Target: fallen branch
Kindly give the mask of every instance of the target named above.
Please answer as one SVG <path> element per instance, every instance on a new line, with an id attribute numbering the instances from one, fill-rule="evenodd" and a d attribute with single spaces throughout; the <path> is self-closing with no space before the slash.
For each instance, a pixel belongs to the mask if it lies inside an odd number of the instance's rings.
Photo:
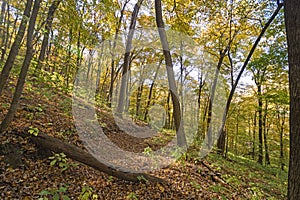
<path id="1" fill-rule="evenodd" d="M 64 153 L 67 157 L 89 166 L 95 169 L 103 172 L 109 175 L 120 179 L 129 181 L 134 182 L 144 182 L 146 181 L 164 183 L 164 180 L 154 176 L 144 173 L 140 173 L 126 172 L 114 169 L 113 168 L 102 163 L 87 152 L 76 146 L 69 143 L 64 142 L 59 139 L 52 137 L 42 133 L 39 133 L 38 136 L 34 136 L 30 137 L 30 141 L 40 147 L 48 149 L 56 153 Z M 24 133 L 19 134 L 22 136 L 28 137 L 28 134 Z"/>

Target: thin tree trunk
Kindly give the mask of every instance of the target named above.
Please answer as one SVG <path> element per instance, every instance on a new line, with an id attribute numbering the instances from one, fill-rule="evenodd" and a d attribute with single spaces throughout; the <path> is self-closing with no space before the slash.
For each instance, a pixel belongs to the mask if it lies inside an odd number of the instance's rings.
<path id="1" fill-rule="evenodd" d="M 250 60 L 255 50 L 264 34 L 270 25 L 277 15 L 281 9 L 283 5 L 284 4 L 280 3 L 277 8 L 274 12 L 273 14 L 264 26 L 256 40 L 251 49 L 237 77 L 233 86 L 230 91 L 230 93 L 228 97 L 225 109 L 223 116 L 222 125 L 220 129 L 221 134 L 222 134 L 222 130 L 224 129 L 228 114 L 231 102 L 234 95 L 235 91 L 240 79 Z M 217 148 L 222 150 L 223 149 L 221 146 Z M 222 137 L 220 134 L 220 138 Z"/>
<path id="2" fill-rule="evenodd" d="M 37 69 L 40 70 L 42 69 L 42 65 L 45 57 L 46 50 L 48 45 L 49 37 L 52 27 L 52 25 L 54 17 L 55 12 L 57 9 L 62 0 L 54 0 L 49 8 L 46 21 L 45 26 L 44 34 L 42 43 L 39 56 L 38 58 L 38 62 Z"/>
<path id="3" fill-rule="evenodd" d="M 18 29 L 15 27 L 17 27 L 17 23 L 19 19 L 19 15 L 17 14 L 14 21 L 11 35 L 10 32 L 10 22 L 9 18 L 10 14 L 8 13 L 7 26 L 7 38 L 8 38 L 5 42 L 5 47 L 3 48 L 8 49 L 12 47 L 13 35 L 14 37 L 17 33 Z M 8 8 L 8 12 L 10 11 L 10 8 Z M 3 60 L 2 57 L 1 59 Z"/>
<path id="4" fill-rule="evenodd" d="M 124 56 L 124 60 L 122 74 L 120 90 L 118 105 L 116 111 L 116 115 L 121 118 L 124 110 L 125 101 L 126 97 L 126 91 L 128 78 L 128 74 L 130 59 L 130 54 L 132 46 L 132 42 L 136 24 L 137 16 L 139 12 L 140 7 L 143 1 L 144 0 L 137 0 L 139 1 L 135 4 L 134 9 L 132 13 L 128 36 L 126 44 L 126 51 Z"/>
<path id="5" fill-rule="evenodd" d="M 102 73 L 101 69 L 103 54 L 104 48 L 104 44 L 101 45 L 100 53 L 100 55 L 98 51 L 99 56 L 98 54 L 98 58 L 97 72 L 96 85 L 96 95 L 98 95 L 100 90 L 100 85 L 101 71 Z"/>
<path id="6" fill-rule="evenodd" d="M 253 136 L 252 141 L 253 139 L 252 154 L 252 159 L 255 160 L 256 145 L 255 147 L 256 143 L 256 133 L 257 117 L 257 112 L 255 112 L 253 122 Z"/>
<path id="7" fill-rule="evenodd" d="M 237 155 L 238 154 L 237 143 L 238 145 L 239 131 L 239 116 L 237 113 L 236 120 L 236 124 L 235 139 L 235 154 Z"/>
<path id="8" fill-rule="evenodd" d="M 202 125 L 200 121 L 201 109 L 201 99 L 202 89 L 205 83 L 205 81 L 203 81 L 203 77 L 201 73 L 201 77 L 200 75 L 199 80 L 198 94 L 197 103 L 197 139 L 200 141 L 203 131 L 201 127 L 202 127 Z"/>
<path id="9" fill-rule="evenodd" d="M 269 129 L 267 125 L 267 115 L 268 103 L 266 100 L 265 106 L 263 118 L 263 131 L 265 151 L 265 163 L 266 165 L 270 165 L 270 162 L 269 151 L 267 137 Z"/>
<path id="10" fill-rule="evenodd" d="M 145 122 L 147 119 L 148 114 L 151 101 L 153 89 L 155 84 L 156 78 L 157 78 L 159 69 L 162 62 L 162 60 L 161 60 L 155 72 L 153 80 L 150 87 L 149 92 L 147 103 L 145 110 L 144 119 Z"/>
<path id="11" fill-rule="evenodd" d="M 64 77 L 66 80 L 66 87 L 69 88 L 69 73 L 71 69 L 72 63 L 72 57 L 71 57 L 72 55 L 71 50 L 73 38 L 73 32 L 72 27 L 70 27 L 69 32 L 69 36 L 68 51 L 67 62 L 65 66 L 66 67 L 64 76 L 66 77 Z"/>
<path id="12" fill-rule="evenodd" d="M 258 90 L 258 126 L 259 142 L 258 147 L 259 145 L 258 159 L 258 163 L 262 165 L 263 163 L 263 118 L 262 111 L 263 107 L 262 96 L 262 87 L 260 83 L 259 82 L 257 86 Z"/>
<path id="13" fill-rule="evenodd" d="M 120 29 L 126 6 L 127 5 L 129 1 L 127 0 L 126 0 L 121 11 L 121 12 L 118 23 L 116 28 L 115 33 L 113 44 L 111 52 L 112 56 L 111 67 L 111 76 L 109 92 L 107 100 L 108 102 L 108 106 L 111 107 L 113 93 L 114 87 L 115 68 L 115 52 L 117 41 L 119 34 Z M 124 86 L 122 93 L 124 96 L 126 87 Z M 124 109 L 124 101 L 123 103 L 123 107 L 122 109 Z M 124 99 L 122 100 L 123 102 L 124 100 Z M 122 108 L 118 108 L 120 109 Z M 131 45 L 130 46 L 131 48 Z M 125 53 L 126 55 L 126 52 Z"/>
<path id="14" fill-rule="evenodd" d="M 300 1 L 292 0 L 284 0 L 285 8 L 285 17 L 287 38 L 288 50 L 289 72 L 289 77 L 290 85 L 289 89 L 290 93 L 290 158 L 289 163 L 288 186 L 288 200 L 300 200 L 300 135 L 300 86 L 299 82 L 300 72 L 300 36 Z"/>
<path id="15" fill-rule="evenodd" d="M 7 2 L 8 1 L 4 0 L 2 2 L 1 8 L 0 19 L 0 26 L 3 27 L 5 23 L 5 13 L 7 5 Z M 3 37 L 3 32 L 1 27 L 0 36 Z"/>
<path id="16" fill-rule="evenodd" d="M 5 0 L 3 0 L 1 7 L 0 20 L 0 30 L 1 46 L 1 57 L 4 53 L 5 54 L 4 48 L 3 47 L 5 43 L 6 38 L 7 40 L 6 36 L 4 27 L 5 27 L 6 18 L 5 18 L 7 11 L 6 13 L 7 1 Z"/>
<path id="17" fill-rule="evenodd" d="M 23 89 L 23 88 L 27 74 L 29 68 L 33 53 L 32 44 L 34 28 L 37 16 L 40 6 L 40 4 L 41 0 L 35 0 L 31 16 L 29 22 L 27 33 L 26 53 L 21 70 L 12 101 L 11 105 L 8 112 L 5 117 L 0 126 L 0 133 L 1 133 L 5 132 L 8 126 L 11 122 L 13 119 L 16 112 L 17 108 Z"/>
<path id="18" fill-rule="evenodd" d="M 11 5 L 7 4 L 7 10 L 5 18 L 6 18 L 6 33 L 2 41 L 2 44 L 1 45 L 3 49 L 2 48 L 2 52 L 1 56 L 0 61 L 3 62 L 6 54 L 7 48 L 8 50 L 9 38 L 11 38 L 10 33 L 10 6 Z M 13 31 L 15 29 L 17 20 L 18 19 L 18 15 L 16 15 L 15 20 L 13 27 Z M 3 33 L 4 35 L 4 32 Z"/>
<path id="19" fill-rule="evenodd" d="M 284 170 L 285 163 L 284 162 L 284 151 L 283 136 L 284 132 L 285 118 L 285 112 L 281 113 L 279 111 L 278 113 L 278 117 L 277 115 L 278 121 L 278 122 L 280 125 L 279 129 L 280 137 L 280 165 L 281 170 Z M 282 114 L 283 116 L 284 117 L 279 116 Z"/>
<path id="20" fill-rule="evenodd" d="M 228 50 L 228 48 L 227 47 L 224 51 L 220 51 L 220 56 L 217 67 L 215 71 L 215 73 L 213 83 L 211 88 L 211 92 L 209 102 L 208 108 L 207 123 L 207 144 L 206 144 L 209 150 L 212 148 L 213 144 L 213 127 L 211 126 L 212 114 L 213 107 L 215 96 L 216 89 L 218 81 L 220 70 L 224 59 Z M 218 151 L 219 153 L 219 150 Z"/>
<path id="21" fill-rule="evenodd" d="M 30 12 L 33 0 L 27 0 L 26 5 L 21 22 L 19 29 L 7 59 L 1 72 L 0 77 L 0 96 L 1 96 L 3 89 L 6 83 L 9 76 L 10 72 L 12 68 L 16 57 L 19 51 L 21 43 L 25 33 L 26 25 L 27 27 L 27 22 L 30 16 Z"/>
<path id="22" fill-rule="evenodd" d="M 169 44 L 168 44 L 166 32 L 164 28 L 164 23 L 162 17 L 162 13 L 161 0 L 155 0 L 155 5 L 156 21 L 160 38 L 162 45 L 167 71 L 168 80 L 169 84 L 169 89 L 171 94 L 173 105 L 173 114 L 176 131 L 177 138 L 177 142 L 178 146 L 183 147 L 187 145 L 184 129 L 182 122 L 182 116 L 177 88 L 176 86 L 174 73 L 173 68 L 172 60 L 170 52 Z"/>
<path id="23" fill-rule="evenodd" d="M 166 104 L 166 110 L 167 114 L 166 112 L 167 115 L 165 124 L 165 128 L 167 129 L 171 129 L 171 120 L 170 105 L 170 101 L 171 95 L 169 90 L 167 97 Z"/>
<path id="24" fill-rule="evenodd" d="M 136 118 L 139 118 L 140 114 L 140 108 L 142 96 L 143 91 L 144 87 L 144 68 L 142 68 L 142 72 L 140 76 L 140 80 L 139 80 L 137 93 L 136 100 L 136 114 L 135 112 Z M 143 63 L 142 64 L 143 66 Z"/>
<path id="25" fill-rule="evenodd" d="M 207 130 L 205 127 L 205 123 L 207 119 L 207 115 L 209 104 L 209 100 L 210 102 L 209 98 L 211 97 L 207 96 L 209 97 L 206 99 L 205 105 L 204 112 L 202 120 L 202 125 L 203 129 L 202 133 L 203 133 L 202 137 L 204 137 L 201 139 L 205 139 L 205 137 Z"/>

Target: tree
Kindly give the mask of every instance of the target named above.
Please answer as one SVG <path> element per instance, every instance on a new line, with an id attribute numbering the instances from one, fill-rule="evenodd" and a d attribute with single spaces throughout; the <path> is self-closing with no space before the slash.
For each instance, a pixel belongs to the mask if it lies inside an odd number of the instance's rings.
<path id="1" fill-rule="evenodd" d="M 290 160 L 289 164 L 288 187 L 288 199 L 292 200 L 296 200 L 300 199 L 300 134 L 300 104 L 299 106 L 300 98 L 300 83 L 299 79 L 300 75 L 300 35 L 300 1 L 294 0 L 285 0 L 284 3 L 286 28 L 288 48 L 289 75 L 290 87 Z"/>
<path id="2" fill-rule="evenodd" d="M 235 91 L 242 76 L 242 75 L 246 68 L 255 50 L 266 31 L 272 22 L 278 14 L 281 9 L 283 5 L 282 3 L 279 3 L 276 9 L 270 18 L 266 23 L 262 29 L 259 35 L 255 41 L 248 54 L 243 64 L 234 83 L 231 88 L 229 96 L 228 96 L 226 105 L 225 110 L 223 116 L 223 121 L 222 125 L 220 129 L 220 136 L 217 145 L 218 149 L 220 150 L 219 153 L 223 154 L 225 149 L 225 140 L 224 140 L 226 132 L 222 130 L 224 130 L 225 124 L 229 110 L 231 102 L 233 98 Z"/>
<path id="3" fill-rule="evenodd" d="M 187 143 L 182 122 L 182 115 L 180 107 L 179 97 L 175 80 L 172 61 L 171 55 L 166 33 L 163 20 L 162 17 L 162 13 L 161 0 L 155 0 L 155 5 L 156 21 L 160 38 L 162 45 L 167 71 L 168 81 L 169 85 L 169 89 L 171 94 L 173 105 L 173 114 L 176 131 L 177 137 L 177 144 L 182 147 L 186 146 Z"/>
<path id="4" fill-rule="evenodd" d="M 14 64 L 15 59 L 18 54 L 19 48 L 20 50 L 21 43 L 25 33 L 25 28 L 26 30 L 28 20 L 30 16 L 30 13 L 33 0 L 27 0 L 21 23 L 17 34 L 12 46 L 10 50 L 10 52 L 2 70 L 0 76 L 0 96 L 2 93 L 2 91 L 6 83 L 9 76 L 11 70 Z"/>
<path id="5" fill-rule="evenodd" d="M 124 16 L 125 9 L 129 1 L 127 0 L 126 0 L 120 12 L 120 16 L 118 22 L 116 23 L 116 27 L 113 42 L 111 52 L 112 56 L 111 65 L 111 77 L 109 90 L 108 99 L 107 97 L 109 108 L 111 105 L 111 104 L 113 93 L 114 84 L 115 76 L 115 66 L 116 62 L 115 53 L 117 42 L 119 35 L 120 30 L 122 21 Z M 133 25 L 135 26 L 135 22 Z"/>
<path id="6" fill-rule="evenodd" d="M 47 46 L 48 46 L 49 36 L 50 32 L 52 28 L 53 18 L 54 18 L 54 14 L 59 5 L 61 1 L 62 0 L 54 0 L 49 8 L 46 21 L 45 26 L 44 34 L 41 48 L 39 56 L 38 61 L 39 62 L 37 66 L 38 69 L 41 69 L 42 66 L 41 65 L 44 60 Z"/>
<path id="7" fill-rule="evenodd" d="M 2 49 L 1 47 L 1 58 L 4 58 L 5 50 L 5 46 L 4 48 L 5 44 L 4 46 L 6 39 L 7 41 L 7 37 L 6 37 L 4 29 L 6 20 L 5 18 L 5 14 L 8 12 L 8 8 L 6 13 L 6 7 L 8 7 L 8 5 L 6 1 L 7 0 L 4 0 L 2 3 L 1 7 L 0 20 L 0 28 L 1 26 L 0 30 L 1 44 Z M 2 59 L 1 60 L 2 62 Z"/>
<path id="8" fill-rule="evenodd" d="M 137 16 L 139 12 L 140 7 L 143 1 L 144 0 L 138 0 L 134 8 L 134 10 L 132 13 L 131 23 L 130 24 L 128 36 L 126 44 L 123 67 L 121 83 L 120 90 L 119 100 L 118 105 L 116 111 L 117 116 L 122 117 L 122 116 L 124 109 L 125 100 L 127 81 L 128 73 L 130 61 L 130 55 L 132 44 L 136 23 Z"/>
<path id="9" fill-rule="evenodd" d="M 8 112 L 5 117 L 0 126 L 0 133 L 3 133 L 11 122 L 12 121 L 16 111 L 23 89 L 23 88 L 32 57 L 33 53 L 33 45 L 32 45 L 34 29 L 37 16 L 40 6 L 41 0 L 35 0 L 30 18 L 27 32 L 26 53 L 21 70 L 18 81 L 16 87 L 12 102 Z"/>

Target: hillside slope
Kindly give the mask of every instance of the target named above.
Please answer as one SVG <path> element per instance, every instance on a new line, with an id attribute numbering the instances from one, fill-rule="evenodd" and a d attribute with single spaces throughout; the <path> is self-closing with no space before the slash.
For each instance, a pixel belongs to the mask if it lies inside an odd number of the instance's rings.
<path id="1" fill-rule="evenodd" d="M 186 159 L 182 158 L 176 163 L 167 168 L 156 171 L 151 174 L 163 179 L 167 183 L 132 183 L 109 176 L 90 167 L 65 158 L 63 154 L 57 155 L 62 161 L 53 164 L 52 152 L 38 148 L 30 142 L 30 137 L 25 138 L 18 135 L 21 133 L 33 133 L 42 132 L 85 149 L 80 140 L 74 124 L 71 108 L 71 97 L 55 89 L 45 86 L 38 85 L 28 83 L 26 87 L 16 117 L 6 133 L 0 136 L 1 145 L 0 150 L 1 156 L 0 169 L 1 173 L 0 194 L 0 199 L 34 199 L 40 197 L 46 197 L 50 198 L 56 195 L 64 195 L 71 198 L 92 199 L 92 197 L 100 199 L 267 199 L 284 199 L 286 193 L 285 172 L 279 173 L 275 170 L 263 168 L 246 159 L 232 156 L 226 160 L 212 153 L 205 160 L 199 161 L 188 154 Z M 98 109 L 98 117 L 105 133 L 108 138 L 120 147 L 132 152 L 141 151 L 150 145 L 152 149 L 159 148 L 159 144 L 131 137 L 124 133 L 114 122 L 109 110 Z M 12 93 L 14 81 L 11 81 L 4 94 L 0 99 L 0 120 L 2 120 L 7 110 Z"/>

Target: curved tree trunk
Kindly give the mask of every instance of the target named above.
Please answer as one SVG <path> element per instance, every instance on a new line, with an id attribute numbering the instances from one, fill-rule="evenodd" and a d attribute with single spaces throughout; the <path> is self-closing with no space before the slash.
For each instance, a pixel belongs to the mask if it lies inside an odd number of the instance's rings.
<path id="1" fill-rule="evenodd" d="M 264 34 L 281 9 L 283 5 L 284 4 L 280 3 L 277 8 L 274 12 L 273 14 L 264 26 L 256 40 L 253 45 L 237 77 L 233 86 L 230 91 L 227 101 L 224 114 L 223 113 L 223 118 L 222 125 L 220 129 L 221 133 L 220 138 L 224 137 L 222 135 L 222 134 L 226 133 L 221 131 L 224 129 L 227 117 L 232 99 L 234 95 L 235 91 L 240 79 L 250 60 L 255 50 Z M 220 142 L 219 141 L 218 149 L 222 150 L 219 153 L 223 154 L 224 150 L 224 143 Z"/>

